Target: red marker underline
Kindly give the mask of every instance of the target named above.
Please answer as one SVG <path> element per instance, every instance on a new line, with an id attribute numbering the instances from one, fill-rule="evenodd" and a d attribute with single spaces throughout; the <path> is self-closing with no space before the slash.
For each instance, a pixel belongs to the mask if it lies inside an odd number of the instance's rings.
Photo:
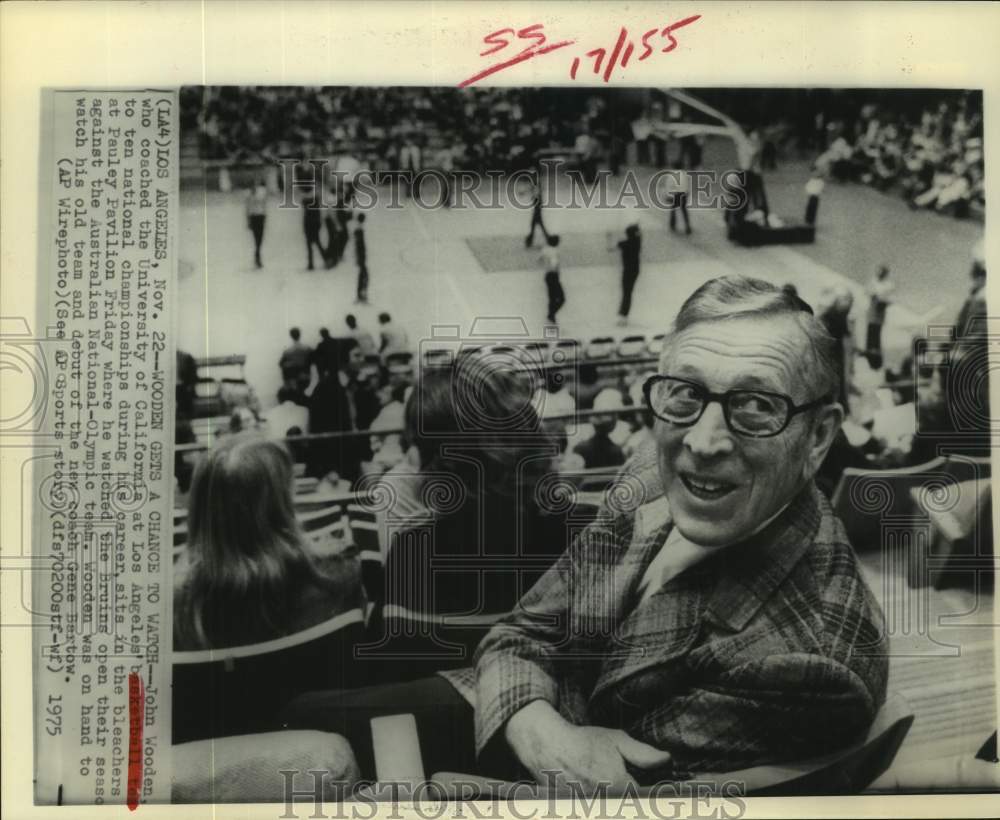
<path id="1" fill-rule="evenodd" d="M 127 808 L 133 812 L 139 805 L 143 774 L 143 737 L 145 696 L 143 681 L 137 673 L 131 672 L 128 679 L 129 689 L 129 743 L 127 777 Z"/>
<path id="2" fill-rule="evenodd" d="M 565 41 L 546 46 L 533 51 L 523 52 L 504 62 L 491 66 L 475 75 L 458 84 L 458 88 L 464 88 L 494 73 L 534 57 L 542 55 L 566 46 L 573 45 L 576 41 Z"/>

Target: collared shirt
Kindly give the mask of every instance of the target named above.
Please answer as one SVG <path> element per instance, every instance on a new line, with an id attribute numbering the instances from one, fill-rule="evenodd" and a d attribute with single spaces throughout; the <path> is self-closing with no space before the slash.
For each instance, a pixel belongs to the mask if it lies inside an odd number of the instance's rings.
<path id="1" fill-rule="evenodd" d="M 640 597 L 637 605 L 641 605 L 668 582 L 686 569 L 698 563 L 722 547 L 704 547 L 693 542 L 683 536 L 678 528 L 673 526 L 665 542 L 650 563 L 637 588 Z"/>
<path id="2" fill-rule="evenodd" d="M 637 587 L 640 598 L 636 606 L 642 605 L 652 595 L 680 573 L 729 545 L 710 547 L 697 544 L 686 538 L 677 527 L 673 525 L 664 543 L 651 561 Z M 649 532 L 662 524 L 670 510 L 663 499 L 663 504 L 658 506 L 655 512 L 643 516 L 641 510 L 637 511 L 636 532 Z M 747 538 L 761 531 L 778 517 L 790 505 L 789 501 L 752 531 Z"/>

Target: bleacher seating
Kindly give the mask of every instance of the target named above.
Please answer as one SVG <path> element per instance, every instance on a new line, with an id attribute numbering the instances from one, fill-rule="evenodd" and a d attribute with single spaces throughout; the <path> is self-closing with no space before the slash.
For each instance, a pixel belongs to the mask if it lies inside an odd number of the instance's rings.
<path id="1" fill-rule="evenodd" d="M 460 668 L 470 664 L 476 648 L 488 631 L 506 613 L 489 613 L 470 615 L 435 615 L 417 612 L 395 604 L 387 604 L 374 610 L 369 623 L 366 643 L 358 648 L 358 660 L 368 666 L 368 673 L 373 683 L 399 682 L 418 679 L 445 670 Z"/>
<path id="2" fill-rule="evenodd" d="M 937 458 L 913 467 L 885 470 L 845 469 L 832 497 L 833 509 L 844 525 L 851 543 L 858 552 L 883 551 L 892 572 L 905 575 L 910 586 L 941 585 L 950 560 L 954 569 L 960 562 L 959 555 L 966 555 L 982 577 L 985 569 L 992 575 L 992 553 L 985 547 L 992 544 L 992 530 L 989 509 L 990 463 L 986 458 L 954 454 Z M 955 511 L 961 505 L 965 509 L 957 517 Z"/>
<path id="3" fill-rule="evenodd" d="M 616 340 L 610 336 L 594 337 L 586 346 L 585 355 L 588 360 L 600 360 L 607 359 L 612 356 L 616 349 Z"/>
<path id="4" fill-rule="evenodd" d="M 889 696 L 865 737 L 849 747 L 825 756 L 784 764 L 765 765 L 728 773 L 696 773 L 688 782 L 678 781 L 676 794 L 684 793 L 682 789 L 698 789 L 699 794 L 720 796 L 730 794 L 733 786 L 738 784 L 740 794 L 763 796 L 847 795 L 860 793 L 890 767 L 914 721 L 914 714 L 905 700 L 894 692 Z M 541 785 L 514 789 L 515 784 L 466 774 L 439 771 L 432 775 L 433 781 L 442 787 L 446 798 L 466 800 L 509 799 L 516 794 L 517 798 L 554 799 Z M 641 786 L 634 793 L 646 797 L 660 796 L 659 787 Z M 385 780 L 393 775 L 387 771 Z M 528 785 L 520 782 L 518 788 Z"/>
<path id="5" fill-rule="evenodd" d="M 881 529 L 889 520 L 900 521 L 913 516 L 914 512 L 911 489 L 922 486 L 930 479 L 946 477 L 942 469 L 946 459 L 940 456 L 928 462 L 912 467 L 887 470 L 870 470 L 858 468 L 845 468 L 831 499 L 834 511 L 843 523 L 854 549 L 859 552 L 878 549 L 882 542 Z"/>
<path id="6" fill-rule="evenodd" d="M 656 334 L 648 339 L 642 334 L 628 333 L 620 336 L 606 335 L 595 337 L 584 343 L 575 339 L 561 339 L 553 341 L 531 339 L 522 343 L 511 339 L 489 344 L 462 344 L 455 353 L 454 347 L 428 347 L 423 350 L 423 364 L 429 366 L 449 365 L 454 360 L 453 355 L 461 356 L 494 355 L 518 358 L 523 365 L 569 366 L 581 359 L 599 364 L 624 363 L 641 363 L 658 356 L 662 349 L 664 334 Z"/>
<path id="7" fill-rule="evenodd" d="M 647 351 L 647 345 L 645 336 L 634 334 L 623 337 L 619 342 L 617 346 L 617 356 L 620 358 L 637 358 L 644 355 Z"/>
<path id="8" fill-rule="evenodd" d="M 354 648 L 364 640 L 365 613 L 356 608 L 294 635 L 260 644 L 224 649 L 173 653 L 173 701 L 184 706 L 173 710 L 172 739 L 175 744 L 207 738 L 246 734 L 273 729 L 278 711 L 298 694 L 319 689 L 350 688 L 364 684 L 364 665 L 354 662 Z"/>

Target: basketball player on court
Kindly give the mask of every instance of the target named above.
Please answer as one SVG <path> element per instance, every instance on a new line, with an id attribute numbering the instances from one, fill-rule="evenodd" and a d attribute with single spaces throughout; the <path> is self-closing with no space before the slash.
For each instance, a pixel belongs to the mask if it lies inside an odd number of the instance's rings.
<path id="1" fill-rule="evenodd" d="M 543 248 L 540 258 L 545 270 L 545 281 L 548 294 L 548 312 L 547 319 L 550 324 L 556 324 L 556 315 L 565 302 L 565 295 L 560 280 L 560 267 L 558 247 L 561 238 L 557 235 L 547 235 L 547 245 Z"/>
<path id="2" fill-rule="evenodd" d="M 550 235 L 543 222 L 542 215 L 542 207 L 541 186 L 536 176 L 531 184 L 532 188 L 532 215 L 529 234 L 525 237 L 525 248 L 530 248 L 533 244 L 536 226 L 541 229 L 543 236 L 549 241 Z"/>

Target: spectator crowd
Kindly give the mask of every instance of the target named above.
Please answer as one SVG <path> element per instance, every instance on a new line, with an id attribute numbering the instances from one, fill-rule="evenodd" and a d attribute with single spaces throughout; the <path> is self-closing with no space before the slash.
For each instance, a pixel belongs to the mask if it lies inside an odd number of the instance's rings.
<path id="1" fill-rule="evenodd" d="M 896 190 L 915 208 L 926 208 L 964 218 L 974 211 L 981 213 L 985 203 L 982 111 L 971 95 L 923 109 L 917 117 L 872 103 L 861 106 L 857 117 L 850 121 L 832 120 L 825 127 L 827 144 L 816 159 L 815 168 L 818 173 L 841 180 L 857 181 L 884 190 Z"/>
<path id="2" fill-rule="evenodd" d="M 614 119 L 604 98 L 594 93 L 541 88 L 533 89 L 420 87 L 298 87 L 227 86 L 208 89 L 188 87 L 182 91 L 182 117 L 187 126 L 198 133 L 201 159 L 252 164 L 286 158 L 344 157 L 344 162 L 371 170 L 435 168 L 439 169 L 504 170 L 531 167 L 544 149 L 577 146 L 586 157 L 594 157 L 608 147 Z"/>

